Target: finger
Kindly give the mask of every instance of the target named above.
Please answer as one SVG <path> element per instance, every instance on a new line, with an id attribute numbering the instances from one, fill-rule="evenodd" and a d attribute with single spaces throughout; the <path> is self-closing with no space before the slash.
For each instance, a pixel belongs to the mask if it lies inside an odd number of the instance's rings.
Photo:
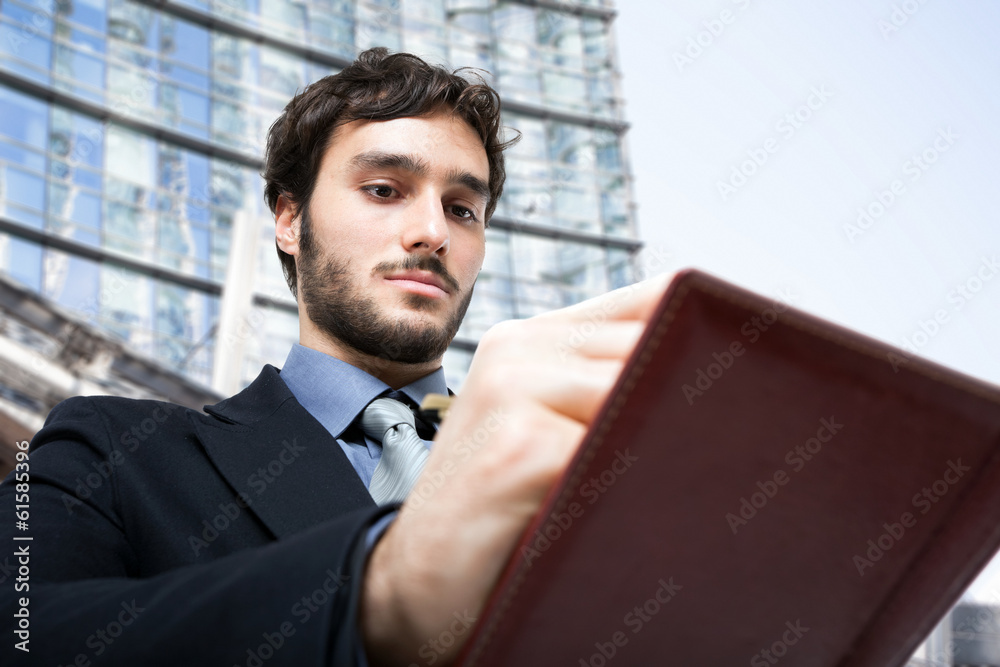
<path id="1" fill-rule="evenodd" d="M 551 318 L 567 318 L 582 321 L 597 319 L 636 320 L 647 321 L 657 306 L 674 274 L 667 273 L 613 291 L 568 307 L 536 316 L 540 319 Z"/>
<path id="2" fill-rule="evenodd" d="M 532 374 L 532 385 L 531 392 L 540 402 L 555 411 L 585 425 L 589 425 L 619 377 L 624 364 L 621 360 L 576 357 L 555 368 L 548 366 L 538 366 Z"/>
<path id="3" fill-rule="evenodd" d="M 482 340 L 473 361 L 474 368 L 488 362 L 521 365 L 549 364 L 554 360 L 560 363 L 565 363 L 575 356 L 610 359 L 627 359 L 646 327 L 646 323 L 635 320 L 585 320 L 548 318 L 527 320 L 507 321 L 502 331 L 490 331 Z"/>
<path id="4" fill-rule="evenodd" d="M 491 447 L 485 447 L 477 452 L 476 471 L 480 477 L 468 480 L 471 484 L 469 495 L 480 497 L 490 495 L 491 511 L 500 514 L 513 514 L 524 520 L 532 514 L 550 486 L 561 473 L 577 450 L 587 430 L 584 424 L 544 405 L 536 403 L 522 406 L 520 427 L 504 434 L 502 441 Z"/>
<path id="5" fill-rule="evenodd" d="M 474 429 L 458 427 L 448 419 L 444 423 L 425 467 L 414 487 L 420 498 L 411 493 L 404 505 L 404 512 L 420 513 L 441 511 L 456 514 L 474 523 L 524 521 L 534 513 L 535 506 L 578 448 L 587 429 L 584 424 L 538 401 L 522 401 L 498 411 L 500 429 L 481 423 Z M 454 521 L 445 521 L 438 526 L 446 533 Z M 434 487 L 432 493 L 423 493 L 424 486 Z"/>
<path id="6" fill-rule="evenodd" d="M 613 359 L 622 360 L 629 357 L 646 327 L 645 323 L 633 320 L 623 321 L 612 320 L 603 322 L 577 321 L 569 323 L 554 342 L 556 357 L 560 362 L 567 362 L 571 356 L 577 355 L 593 359 Z"/>

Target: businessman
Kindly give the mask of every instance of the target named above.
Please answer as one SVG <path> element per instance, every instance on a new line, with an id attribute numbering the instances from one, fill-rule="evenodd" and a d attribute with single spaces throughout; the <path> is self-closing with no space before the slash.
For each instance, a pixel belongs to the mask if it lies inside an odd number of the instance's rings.
<path id="1" fill-rule="evenodd" d="M 276 220 L 275 241 L 285 274 L 300 309 L 300 338 L 280 371 L 268 365 L 248 388 L 201 413 L 159 402 L 100 397 L 75 397 L 57 406 L 30 445 L 30 576 L 15 589 L 13 578 L 0 585 L 4 650 L 32 665 L 443 665 L 453 661 L 518 537 L 569 460 L 622 368 L 666 283 L 661 280 L 531 319 L 501 323 L 483 336 L 462 391 L 438 430 L 406 415 L 429 393 L 447 393 L 440 360 L 462 321 L 485 253 L 485 229 L 504 187 L 504 151 L 498 95 L 485 84 L 428 64 L 415 57 L 373 48 L 342 72 L 314 83 L 293 99 L 269 131 L 264 194 Z M 0 537 L 12 545 L 16 491 L 13 475 L 0 487 Z M 587 337 L 575 335 L 597 312 L 604 324 Z M 396 416 L 389 427 L 374 428 L 383 408 Z"/>

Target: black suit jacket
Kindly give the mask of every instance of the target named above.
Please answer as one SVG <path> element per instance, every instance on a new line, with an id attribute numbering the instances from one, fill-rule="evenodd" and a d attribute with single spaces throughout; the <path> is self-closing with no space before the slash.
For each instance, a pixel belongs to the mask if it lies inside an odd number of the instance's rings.
<path id="1" fill-rule="evenodd" d="M 11 577 L 0 586 L 2 654 L 27 656 L 11 648 L 18 598 L 29 597 L 31 663 L 40 665 L 299 666 L 352 665 L 360 652 L 356 613 L 364 563 L 364 534 L 389 508 L 378 508 L 335 440 L 296 400 L 273 367 L 267 366 L 247 389 L 201 413 L 160 402 L 104 397 L 76 397 L 58 404 L 32 442 L 30 460 L 30 515 L 28 531 L 15 530 L 15 487 L 11 476 L 0 487 L 0 536 L 5 551 L 28 544 L 30 573 L 27 591 Z M 12 542 L 12 534 L 34 538 L 29 542 Z"/>

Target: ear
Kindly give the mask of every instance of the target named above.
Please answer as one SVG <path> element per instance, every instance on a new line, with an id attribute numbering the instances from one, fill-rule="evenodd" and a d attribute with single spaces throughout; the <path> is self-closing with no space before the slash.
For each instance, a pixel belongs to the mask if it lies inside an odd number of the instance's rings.
<path id="1" fill-rule="evenodd" d="M 292 256 L 297 256 L 299 251 L 299 231 L 300 219 L 297 214 L 297 209 L 288 199 L 285 195 L 279 195 L 275 208 L 275 234 L 277 246 L 286 253 Z"/>

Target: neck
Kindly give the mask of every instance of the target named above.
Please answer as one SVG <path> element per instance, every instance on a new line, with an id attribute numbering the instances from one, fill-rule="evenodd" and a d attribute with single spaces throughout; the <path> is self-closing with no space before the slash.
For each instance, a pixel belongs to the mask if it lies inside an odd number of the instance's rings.
<path id="1" fill-rule="evenodd" d="M 379 379 L 395 390 L 403 387 L 435 371 L 441 366 L 441 358 L 422 363 L 404 363 L 363 353 L 337 340 L 325 335 L 303 322 L 300 325 L 300 344 L 338 359 L 358 368 Z"/>

